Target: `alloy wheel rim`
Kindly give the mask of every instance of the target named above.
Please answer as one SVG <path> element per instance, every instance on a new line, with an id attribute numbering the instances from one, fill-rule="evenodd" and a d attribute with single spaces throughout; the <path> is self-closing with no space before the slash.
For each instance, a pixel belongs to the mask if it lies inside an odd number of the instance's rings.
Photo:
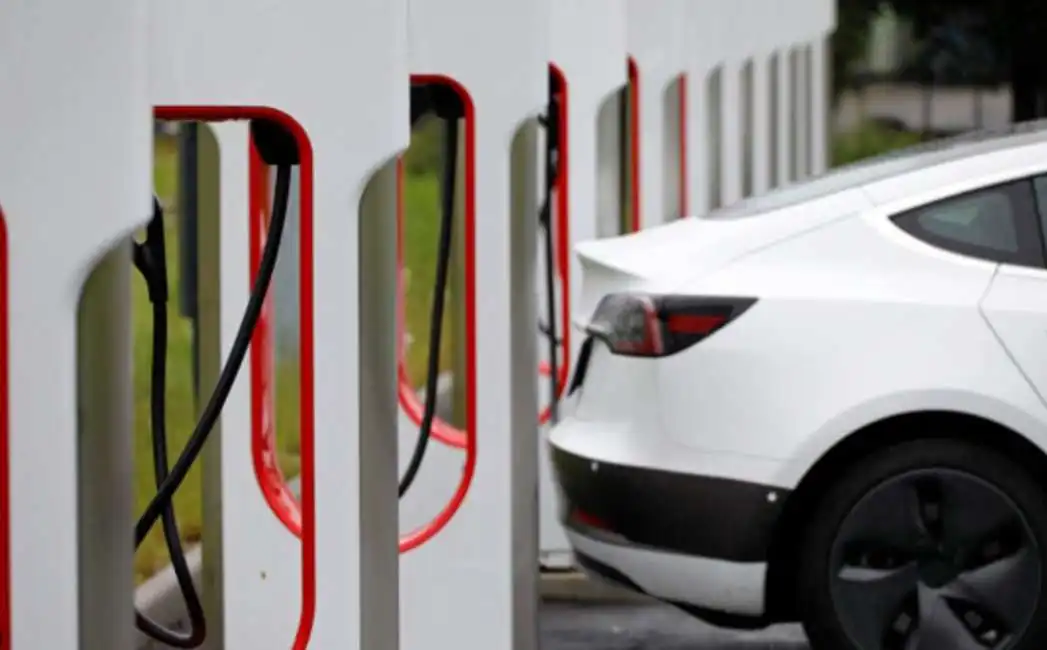
<path id="1" fill-rule="evenodd" d="M 928 469 L 908 472 L 881 483 L 853 506 L 839 529 L 831 553 L 831 596 L 836 615 L 852 642 L 862 650 L 1007 650 L 1023 637 L 1039 604 L 1043 570 L 1036 538 L 1017 505 L 998 488 L 970 474 L 950 469 Z"/>

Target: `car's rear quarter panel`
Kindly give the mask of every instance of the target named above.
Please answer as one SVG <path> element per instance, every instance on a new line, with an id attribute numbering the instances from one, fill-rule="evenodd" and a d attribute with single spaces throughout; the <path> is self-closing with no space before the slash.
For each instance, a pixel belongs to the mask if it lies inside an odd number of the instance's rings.
<path id="1" fill-rule="evenodd" d="M 975 413 L 1041 435 L 1044 407 L 993 335 L 977 308 L 996 266 L 946 254 L 946 259 L 896 238 L 890 223 L 861 217 L 842 220 L 744 258 L 714 274 L 693 280 L 682 291 L 757 297 L 760 301 L 734 323 L 687 351 L 658 362 L 657 391 L 663 433 L 678 443 L 700 449 L 784 460 L 777 484 L 790 488 L 812 462 L 845 435 L 883 417 L 912 410 L 943 409 Z"/>

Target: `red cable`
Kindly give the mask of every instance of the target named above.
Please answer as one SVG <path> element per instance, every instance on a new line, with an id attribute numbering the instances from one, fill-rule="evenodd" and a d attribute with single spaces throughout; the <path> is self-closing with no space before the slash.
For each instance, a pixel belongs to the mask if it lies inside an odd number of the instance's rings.
<path id="1" fill-rule="evenodd" d="M 11 650 L 10 583 L 10 544 L 9 539 L 10 527 L 9 518 L 10 514 L 9 503 L 10 498 L 9 471 L 9 393 L 8 305 L 9 299 L 8 274 L 7 226 L 2 210 L 0 210 L 0 650 Z"/>

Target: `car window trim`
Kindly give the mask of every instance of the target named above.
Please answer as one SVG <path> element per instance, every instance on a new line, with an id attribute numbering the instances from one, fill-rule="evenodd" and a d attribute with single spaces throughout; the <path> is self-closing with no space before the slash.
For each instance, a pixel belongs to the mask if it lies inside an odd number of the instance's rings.
<path id="1" fill-rule="evenodd" d="M 1047 258 L 1033 177 L 1025 177 L 990 185 L 983 186 L 928 202 L 892 215 L 890 219 L 894 225 L 916 239 L 941 250 L 988 262 L 1038 268 L 1047 267 Z M 1014 208 L 1015 235 L 1019 249 L 1014 253 L 963 242 L 933 234 L 918 225 L 918 217 L 928 209 L 989 191 L 1005 189 Z M 1023 243 L 1035 241 L 1034 245 Z"/>
<path id="2" fill-rule="evenodd" d="M 1047 267 L 1047 237 L 1044 232 L 1044 218 L 1047 214 L 1045 211 L 1046 206 L 1040 205 L 1040 200 L 1039 193 L 1036 188 L 1036 180 L 1041 179 L 1047 182 L 1047 173 L 1041 173 L 1029 178 L 1029 181 L 1032 186 L 1034 205 L 1037 215 L 1036 221 L 1040 244 L 1044 256 L 1045 262 L 1041 267 Z"/>

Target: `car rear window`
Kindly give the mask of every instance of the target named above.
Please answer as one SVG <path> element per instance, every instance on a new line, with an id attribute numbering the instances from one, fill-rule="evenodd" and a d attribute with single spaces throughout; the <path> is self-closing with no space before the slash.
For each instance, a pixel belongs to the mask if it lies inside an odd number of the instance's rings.
<path id="1" fill-rule="evenodd" d="M 1038 219 L 1032 185 L 1028 179 L 981 189 L 935 202 L 895 216 L 893 220 L 903 231 L 933 246 L 971 257 L 997 262 L 1036 266 L 1043 266 L 1043 254 L 1037 223 Z"/>

